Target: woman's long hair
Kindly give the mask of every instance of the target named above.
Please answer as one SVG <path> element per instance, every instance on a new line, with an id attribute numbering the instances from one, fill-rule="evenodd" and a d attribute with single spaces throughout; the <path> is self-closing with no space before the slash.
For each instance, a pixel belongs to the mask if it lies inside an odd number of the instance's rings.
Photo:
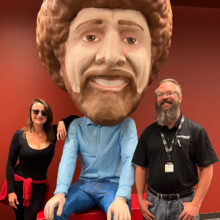
<path id="1" fill-rule="evenodd" d="M 44 107 L 44 110 L 46 113 L 47 120 L 43 126 L 43 129 L 46 134 L 46 141 L 51 143 L 52 142 L 54 141 L 55 137 L 54 129 L 53 128 L 52 124 L 53 120 L 53 116 L 52 111 L 48 103 L 41 99 L 37 98 L 35 98 L 32 102 L 29 108 L 29 112 L 25 127 L 22 129 L 26 132 L 27 131 L 34 131 L 33 120 L 32 122 L 31 116 L 32 108 L 33 104 L 37 103 L 41 103 Z"/>

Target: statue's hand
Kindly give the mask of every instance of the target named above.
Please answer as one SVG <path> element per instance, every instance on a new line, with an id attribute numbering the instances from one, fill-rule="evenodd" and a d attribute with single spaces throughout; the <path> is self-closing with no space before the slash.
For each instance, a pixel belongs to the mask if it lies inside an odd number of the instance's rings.
<path id="1" fill-rule="evenodd" d="M 111 220 L 112 218 L 112 216 L 114 216 L 114 220 L 131 220 L 130 212 L 127 204 L 125 199 L 121 197 L 116 197 L 115 199 L 109 207 L 108 209 L 107 216 L 107 220 Z"/>
<path id="2" fill-rule="evenodd" d="M 66 201 L 65 196 L 65 194 L 63 193 L 58 193 L 54 195 L 46 204 L 44 210 L 45 218 L 48 220 L 53 220 L 54 218 L 54 210 L 57 206 L 58 207 L 56 215 L 59 216 L 62 214 L 63 207 Z"/>

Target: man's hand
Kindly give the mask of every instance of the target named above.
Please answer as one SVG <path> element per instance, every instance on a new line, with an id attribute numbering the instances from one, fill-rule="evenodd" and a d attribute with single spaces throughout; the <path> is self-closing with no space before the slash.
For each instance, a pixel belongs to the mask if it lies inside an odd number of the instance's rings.
<path id="1" fill-rule="evenodd" d="M 180 215 L 179 218 L 179 220 L 194 220 L 198 214 L 199 212 L 200 207 L 193 204 L 193 202 L 183 202 L 184 209 Z"/>
<path id="2" fill-rule="evenodd" d="M 149 210 L 148 208 L 152 203 L 142 198 L 143 199 L 139 199 L 138 202 L 138 204 L 142 213 L 142 214 L 146 220 L 151 220 L 155 218 L 154 214 L 153 216 L 152 214 Z"/>
<path id="3" fill-rule="evenodd" d="M 45 218 L 48 220 L 53 220 L 54 218 L 54 210 L 57 206 L 58 207 L 57 212 L 57 216 L 60 216 L 62 213 L 63 207 L 66 201 L 65 196 L 65 194 L 63 193 L 58 193 L 54 195 L 46 204 L 44 210 Z"/>
<path id="4" fill-rule="evenodd" d="M 13 192 L 11 193 L 9 193 L 8 196 L 9 205 L 16 209 L 17 209 L 17 205 L 19 204 L 17 197 L 17 195 Z"/>
<path id="5" fill-rule="evenodd" d="M 114 220 L 131 220 L 130 212 L 127 204 L 125 199 L 121 197 L 116 197 L 115 199 L 109 207 L 108 209 L 107 216 L 107 220 L 111 220 L 113 215 L 114 215 Z"/>
<path id="6" fill-rule="evenodd" d="M 57 130 L 57 140 L 60 140 L 61 138 L 62 141 L 66 139 L 65 138 L 67 134 L 64 122 L 63 121 L 59 121 L 58 123 Z"/>

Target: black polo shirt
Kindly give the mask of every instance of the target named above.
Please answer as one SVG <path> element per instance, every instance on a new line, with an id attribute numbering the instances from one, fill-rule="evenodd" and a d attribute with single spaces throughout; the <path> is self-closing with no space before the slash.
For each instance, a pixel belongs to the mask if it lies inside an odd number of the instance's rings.
<path id="1" fill-rule="evenodd" d="M 212 164 L 218 161 L 218 159 L 214 151 L 206 132 L 202 126 L 186 118 L 185 119 L 182 128 L 176 132 L 182 116 L 181 114 L 178 120 L 173 128 L 169 130 L 167 126 L 162 127 L 155 123 L 152 124 L 144 130 L 139 140 L 132 162 L 137 165 L 148 168 L 148 173 L 147 184 L 152 187 L 156 191 L 165 194 L 178 193 L 187 189 L 197 184 L 198 178 L 197 166 L 202 167 Z M 166 151 L 160 134 L 161 130 L 164 134 L 169 147 L 169 145 L 174 137 L 175 139 L 172 152 L 172 162 L 174 165 L 174 172 L 169 173 L 165 173 Z"/>

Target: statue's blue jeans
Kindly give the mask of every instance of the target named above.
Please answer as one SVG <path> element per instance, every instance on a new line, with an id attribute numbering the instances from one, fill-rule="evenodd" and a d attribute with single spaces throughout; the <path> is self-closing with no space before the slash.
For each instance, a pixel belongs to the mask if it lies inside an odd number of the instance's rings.
<path id="1" fill-rule="evenodd" d="M 172 200 L 170 201 L 158 198 L 158 197 L 153 195 L 152 193 L 148 191 L 147 194 L 147 200 L 151 202 L 153 204 L 149 206 L 149 210 L 155 217 L 155 219 L 153 220 L 178 220 L 180 215 L 183 210 L 183 202 L 189 202 L 193 200 L 194 194 L 191 195 L 183 198 L 180 198 L 176 200 Z M 199 220 L 199 215 L 197 215 L 195 219 L 195 220 Z"/>
<path id="2" fill-rule="evenodd" d="M 118 187 L 118 183 L 114 183 L 106 181 L 95 181 L 91 180 L 91 181 L 78 180 L 77 182 L 71 185 L 68 192 L 66 196 L 66 202 L 63 209 L 62 214 L 61 216 L 57 216 L 56 213 L 56 209 L 54 215 L 54 220 L 68 220 L 68 218 L 71 214 L 76 213 L 80 213 L 88 210 L 97 206 L 106 213 L 107 213 L 109 207 L 114 200 Z M 129 209 L 131 206 L 131 201 L 126 202 L 128 203 Z"/>

